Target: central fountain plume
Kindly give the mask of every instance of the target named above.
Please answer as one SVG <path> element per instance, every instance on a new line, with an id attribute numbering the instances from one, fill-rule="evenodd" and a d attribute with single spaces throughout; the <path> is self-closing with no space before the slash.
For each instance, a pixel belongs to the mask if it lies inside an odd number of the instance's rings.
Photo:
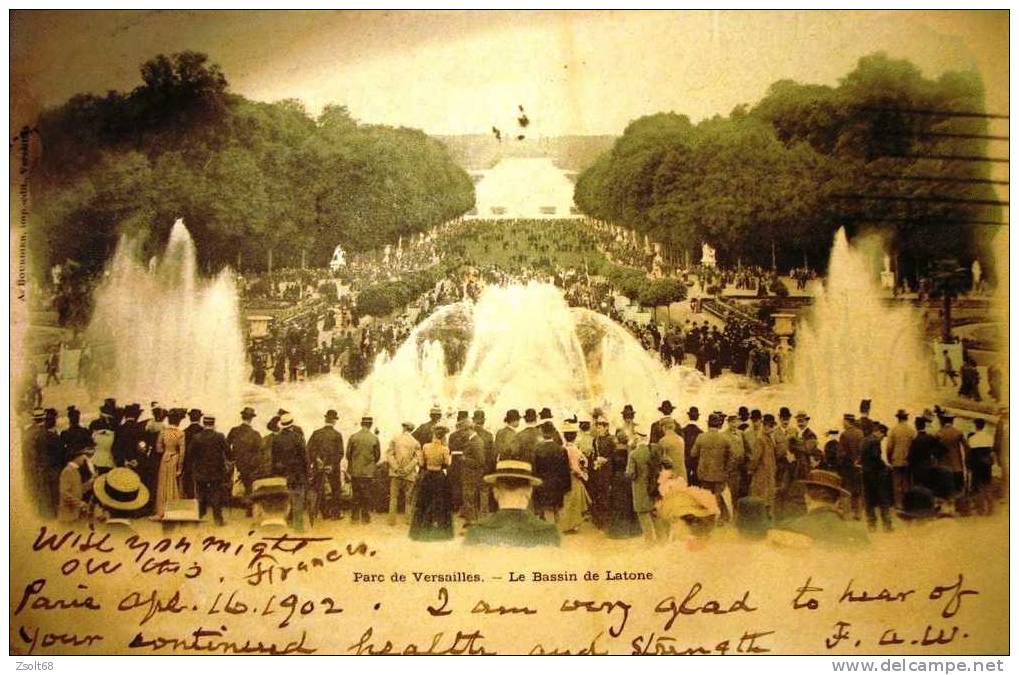
<path id="1" fill-rule="evenodd" d="M 145 265 L 140 261 L 140 241 L 122 238 L 95 296 L 95 312 L 86 334 L 94 346 L 98 375 L 97 390 L 117 398 L 119 405 L 136 402 L 146 407 L 154 399 L 166 407 L 197 407 L 230 421 L 237 414 L 246 377 L 243 342 L 235 284 L 228 270 L 209 280 L 198 277 L 195 246 L 182 220 L 175 221 L 164 253 Z"/>
<path id="2" fill-rule="evenodd" d="M 890 421 L 898 408 L 918 409 L 928 405 L 933 391 L 929 351 L 923 345 L 919 318 L 910 304 L 886 302 L 877 284 L 867 252 L 850 247 L 844 229 L 839 229 L 834 238 L 825 288 L 816 296 L 809 320 L 802 322 L 796 334 L 793 377 L 795 381 L 793 399 L 800 405 L 812 411 L 814 419 L 826 425 L 834 424 L 847 412 L 857 413 L 860 399 L 872 399 L 873 418 Z"/>

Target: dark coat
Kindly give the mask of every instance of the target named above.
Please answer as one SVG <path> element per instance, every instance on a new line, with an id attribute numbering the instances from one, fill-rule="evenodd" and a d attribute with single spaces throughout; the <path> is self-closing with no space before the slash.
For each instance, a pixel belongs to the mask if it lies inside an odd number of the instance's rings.
<path id="1" fill-rule="evenodd" d="M 111 450 L 116 466 L 124 466 L 127 461 L 136 459 L 138 442 L 146 440 L 145 424 L 137 421 L 125 421 L 116 430 L 113 445 Z"/>
<path id="2" fill-rule="evenodd" d="M 285 477 L 289 488 L 304 487 L 308 485 L 308 472 L 309 464 L 303 435 L 295 428 L 291 426 L 274 435 L 272 441 L 272 464 L 274 473 Z"/>
<path id="3" fill-rule="evenodd" d="M 518 432 L 514 429 L 508 426 L 504 426 L 495 434 L 494 448 L 497 459 L 504 459 L 516 456 L 517 440 Z"/>
<path id="4" fill-rule="evenodd" d="M 465 545 L 499 545 L 520 547 L 559 546 L 560 536 L 556 525 L 542 520 L 529 511 L 522 509 L 503 509 L 483 519 L 467 530 L 464 541 Z"/>
<path id="5" fill-rule="evenodd" d="M 551 509 L 558 509 L 562 507 L 564 495 L 570 490 L 571 476 L 568 457 L 565 449 L 553 439 L 544 439 L 536 448 L 533 466 L 533 473 L 543 481 L 542 485 L 535 487 L 533 491 L 533 503 L 536 508 Z"/>
<path id="6" fill-rule="evenodd" d="M 197 482 L 225 481 L 228 477 L 227 466 L 229 448 L 225 436 L 220 432 L 206 428 L 195 435 L 187 452 L 191 455 L 192 477 Z"/>
<path id="7" fill-rule="evenodd" d="M 542 438 L 541 431 L 536 425 L 535 427 L 528 427 L 518 432 L 515 439 L 516 443 L 515 453 L 513 458 L 534 464 L 535 451 Z"/>
<path id="8" fill-rule="evenodd" d="M 333 472 L 338 472 L 340 468 L 340 463 L 344 455 L 344 440 L 342 434 L 330 425 L 326 425 L 313 432 L 308 442 L 307 447 L 309 462 L 314 466 L 320 461 L 323 467 L 327 466 L 332 467 Z"/>
<path id="9" fill-rule="evenodd" d="M 262 436 L 248 424 L 240 424 L 231 429 L 226 437 L 230 450 L 230 457 L 235 463 L 242 480 L 253 480 L 261 470 L 261 458 Z"/>

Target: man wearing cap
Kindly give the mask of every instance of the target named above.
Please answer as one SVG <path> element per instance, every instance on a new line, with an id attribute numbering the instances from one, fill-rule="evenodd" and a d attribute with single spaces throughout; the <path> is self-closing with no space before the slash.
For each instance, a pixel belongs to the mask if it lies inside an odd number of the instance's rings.
<path id="1" fill-rule="evenodd" d="M 229 448 L 225 436 L 221 433 L 215 430 L 215 417 L 206 414 L 202 419 L 203 429 L 194 436 L 187 452 L 192 455 L 192 472 L 199 504 L 199 516 L 204 518 L 207 509 L 211 507 L 215 523 L 223 526 L 223 500 L 229 476 L 227 470 Z"/>
<path id="2" fill-rule="evenodd" d="M 361 420 L 361 428 L 349 438 L 347 447 L 348 471 L 351 478 L 353 496 L 352 523 L 362 522 L 368 524 L 370 520 L 372 484 L 376 471 L 376 465 L 381 457 L 380 442 L 378 438 L 371 430 L 373 418 L 366 414 Z"/>
<path id="3" fill-rule="evenodd" d="M 897 423 L 889 430 L 887 445 L 887 455 L 891 465 L 894 501 L 896 505 L 901 506 L 904 494 L 910 488 L 908 459 L 910 447 L 917 431 L 908 423 L 909 413 L 903 409 L 899 409 L 896 414 Z"/>
<path id="4" fill-rule="evenodd" d="M 875 531 L 877 519 L 875 511 L 879 509 L 884 530 L 889 533 L 893 529 L 889 513 L 891 498 L 891 476 L 890 469 L 884 460 L 881 448 L 881 442 L 887 430 L 883 424 L 871 422 L 871 434 L 864 438 L 861 453 L 861 462 L 863 493 L 867 523 L 869 531 Z"/>
<path id="5" fill-rule="evenodd" d="M 733 457 L 732 446 L 728 437 L 721 433 L 723 415 L 713 412 L 708 419 L 708 431 L 698 435 L 690 454 L 697 462 L 697 471 L 699 484 L 716 495 L 723 510 L 721 518 L 723 522 L 732 518 L 734 514 L 732 497 L 728 487 L 728 480 Z"/>
<path id="6" fill-rule="evenodd" d="M 798 548 L 815 546 L 830 547 L 851 547 L 868 544 L 868 537 L 865 531 L 845 519 L 838 508 L 840 499 L 849 494 L 841 485 L 841 480 L 837 473 L 814 469 L 803 482 L 806 488 L 804 496 L 807 514 L 780 522 L 768 533 L 768 538 L 776 544 Z"/>
<path id="7" fill-rule="evenodd" d="M 671 414 L 675 409 L 669 400 L 663 400 L 658 409 L 662 413 L 663 417 L 653 423 L 650 429 L 649 442 L 654 443 L 658 443 L 661 439 L 663 435 L 662 424 L 665 420 L 673 420 Z"/>
<path id="8" fill-rule="evenodd" d="M 543 521 L 532 513 L 528 508 L 534 486 L 540 485 L 541 481 L 535 477 L 529 463 L 514 459 L 499 460 L 495 472 L 484 477 L 485 482 L 493 485 L 493 489 L 499 508 L 497 512 L 481 520 L 466 532 L 464 545 L 499 545 L 521 547 L 556 546 L 560 545 L 560 534 L 555 524 Z"/>
<path id="9" fill-rule="evenodd" d="M 251 494 L 253 481 L 268 467 L 262 467 L 262 436 L 254 430 L 251 424 L 256 415 L 255 411 L 250 407 L 245 407 L 240 414 L 242 420 L 240 424 L 230 429 L 226 437 L 230 452 L 229 456 L 236 466 L 247 497 Z M 251 506 L 247 505 L 247 515 L 251 516 Z"/>
<path id="10" fill-rule="evenodd" d="M 341 433 L 334 428 L 338 418 L 336 410 L 328 410 L 325 414 L 323 426 L 313 432 L 307 443 L 307 449 L 311 472 L 308 509 L 312 524 L 321 509 L 323 516 L 327 513 L 339 515 L 339 502 L 341 491 L 341 463 L 344 451 L 344 441 Z M 323 503 L 326 483 L 330 486 L 330 504 Z"/>
<path id="11" fill-rule="evenodd" d="M 844 488 L 850 496 L 851 512 L 854 519 L 859 520 L 861 513 L 860 497 L 862 488 L 860 467 L 863 436 L 862 430 L 857 426 L 855 415 L 851 413 L 845 413 L 843 420 L 843 431 L 839 438 L 840 471 L 839 472 Z"/>
<path id="12" fill-rule="evenodd" d="M 509 409 L 504 418 L 504 422 L 505 426 L 498 431 L 495 436 L 494 445 L 496 460 L 509 459 L 515 456 L 517 452 L 517 441 L 516 443 L 517 431 L 521 418 L 519 412 L 515 409 Z"/>
<path id="13" fill-rule="evenodd" d="M 300 532 L 304 530 L 304 514 L 306 506 L 308 486 L 310 482 L 308 457 L 303 434 L 298 430 L 290 413 L 284 412 L 279 418 L 278 424 L 279 430 L 272 439 L 272 470 L 274 475 L 285 478 L 290 495 L 291 508 L 290 519 L 294 529 Z"/>
<path id="14" fill-rule="evenodd" d="M 403 422 L 402 431 L 391 439 L 385 455 L 389 470 L 390 487 L 389 492 L 389 526 L 396 526 L 399 498 L 403 497 L 405 518 L 409 525 L 413 511 L 413 498 L 414 486 L 422 456 L 422 448 L 413 434 L 415 427 L 412 422 Z"/>
<path id="15" fill-rule="evenodd" d="M 435 425 L 439 423 L 442 417 L 442 410 L 438 405 L 433 405 L 429 412 L 429 421 L 422 424 L 413 432 L 413 435 L 421 447 L 432 442 L 433 438 L 432 430 Z"/>

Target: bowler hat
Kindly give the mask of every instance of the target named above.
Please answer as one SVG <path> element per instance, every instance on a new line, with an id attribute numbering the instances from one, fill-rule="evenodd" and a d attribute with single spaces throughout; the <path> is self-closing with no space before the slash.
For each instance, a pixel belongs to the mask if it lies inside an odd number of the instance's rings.
<path id="1" fill-rule="evenodd" d="M 862 399 L 860 403 L 859 410 L 860 414 L 869 414 L 871 407 L 871 399 Z"/>
<path id="2" fill-rule="evenodd" d="M 469 412 L 466 410 L 460 410 L 457 412 L 456 419 L 458 421 L 465 420 L 469 418 Z"/>
<path id="3" fill-rule="evenodd" d="M 664 400 L 657 409 L 665 415 L 671 414 L 675 409 L 669 400 Z"/>
<path id="4" fill-rule="evenodd" d="M 338 420 L 338 413 L 334 410 L 331 409 L 326 412 L 325 417 L 326 422 L 334 422 Z"/>
<path id="5" fill-rule="evenodd" d="M 495 483 L 501 479 L 519 479 L 526 480 L 534 486 L 541 486 L 542 480 L 534 475 L 531 463 L 525 461 L 509 459 L 497 461 L 496 469 L 494 473 L 488 474 L 483 477 L 484 482 L 491 484 Z"/>
<path id="6" fill-rule="evenodd" d="M 738 414 L 739 418 L 743 420 L 747 419 L 749 415 L 749 409 L 745 406 L 740 406 L 738 410 Z"/>
<path id="7" fill-rule="evenodd" d="M 202 415 L 202 410 L 195 408 L 193 408 L 188 411 L 187 415 L 190 421 L 197 422 L 201 419 Z"/>
<path id="8" fill-rule="evenodd" d="M 537 421 L 537 412 L 533 409 L 530 408 L 525 410 L 524 417 L 524 421 L 528 423 L 532 423 Z"/>
<path id="9" fill-rule="evenodd" d="M 696 406 L 692 406 L 687 410 L 687 415 L 690 419 L 695 420 L 699 418 L 699 410 Z"/>
<path id="10" fill-rule="evenodd" d="M 628 403 L 624 405 L 622 412 L 623 419 L 633 419 L 635 416 L 635 411 L 632 405 Z"/>
<path id="11" fill-rule="evenodd" d="M 759 409 L 753 409 L 750 414 L 750 420 L 762 420 L 762 414 Z"/>
<path id="12" fill-rule="evenodd" d="M 474 421 L 479 422 L 483 422 L 485 419 L 485 411 L 478 409 L 473 412 L 472 417 Z"/>
<path id="13" fill-rule="evenodd" d="M 521 418 L 519 411 L 515 409 L 511 409 L 506 412 L 504 419 L 504 422 L 508 423 L 520 420 Z"/>
<path id="14" fill-rule="evenodd" d="M 848 496 L 850 493 L 843 488 L 840 476 L 835 472 L 819 469 L 814 469 L 809 472 L 807 477 L 801 481 L 804 485 L 811 485 L 828 489 L 837 494 Z"/>
<path id="15" fill-rule="evenodd" d="M 543 407 L 539 414 L 539 419 L 544 420 L 551 420 L 553 416 L 552 415 L 552 411 L 547 407 Z"/>
<path id="16" fill-rule="evenodd" d="M 240 415 L 242 419 L 248 420 L 252 419 L 257 416 L 255 411 L 251 406 L 247 406 L 241 411 Z"/>
<path id="17" fill-rule="evenodd" d="M 898 409 L 894 416 L 898 419 L 904 420 L 909 418 L 909 413 L 904 409 Z"/>
<path id="18" fill-rule="evenodd" d="M 790 409 L 784 406 L 779 409 L 779 419 L 790 419 L 792 416 Z"/>

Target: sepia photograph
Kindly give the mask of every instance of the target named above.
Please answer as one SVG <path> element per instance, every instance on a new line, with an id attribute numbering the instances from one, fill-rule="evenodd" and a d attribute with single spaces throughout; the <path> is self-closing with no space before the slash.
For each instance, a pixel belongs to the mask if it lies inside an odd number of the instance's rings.
<path id="1" fill-rule="evenodd" d="M 833 670 L 924 671 L 930 657 L 963 656 L 961 671 L 1002 671 L 1009 644 L 1009 10 L 159 10 L 10 10 L 9 15 L 10 562 L 9 655 L 45 671 L 61 655 L 809 655 L 829 657 Z"/>

